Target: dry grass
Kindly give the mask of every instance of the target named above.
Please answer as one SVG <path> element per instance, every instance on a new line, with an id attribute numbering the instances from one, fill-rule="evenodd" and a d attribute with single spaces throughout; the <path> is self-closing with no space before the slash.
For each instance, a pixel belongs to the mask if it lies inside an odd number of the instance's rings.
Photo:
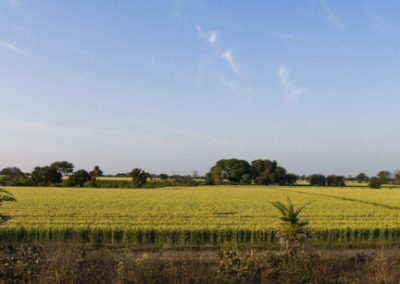
<path id="1" fill-rule="evenodd" d="M 215 251 L 195 251 L 191 250 L 175 251 L 133 251 L 127 248 L 115 249 L 84 247 L 80 244 L 68 243 L 48 243 L 44 247 L 36 246 L 21 246 L 17 248 L 2 249 L 0 279 L 1 283 L 400 283 L 400 260 L 399 251 L 374 249 L 366 251 L 354 250 L 336 250 L 308 251 L 296 257 L 290 257 L 279 252 L 257 251 L 253 253 L 247 250 L 240 251 L 236 249 L 224 249 L 219 252 Z"/>

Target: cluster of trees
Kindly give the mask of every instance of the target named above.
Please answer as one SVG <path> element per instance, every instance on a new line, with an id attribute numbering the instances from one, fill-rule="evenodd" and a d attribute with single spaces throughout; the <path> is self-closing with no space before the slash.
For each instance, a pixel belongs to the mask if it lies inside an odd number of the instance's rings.
<path id="1" fill-rule="evenodd" d="M 297 180 L 297 176 L 293 174 L 288 174 L 285 168 L 278 166 L 277 161 L 263 160 L 259 159 L 251 162 L 251 164 L 244 160 L 236 159 L 222 159 L 215 164 L 206 175 L 205 180 L 205 184 L 249 184 L 254 183 L 258 185 L 268 185 L 272 184 L 287 185 L 294 185 Z"/>
<path id="2" fill-rule="evenodd" d="M 325 176 L 321 174 L 312 174 L 314 175 L 310 175 L 307 179 L 310 183 L 311 186 L 338 186 L 343 187 L 347 185 L 345 183 L 346 179 L 344 176 L 331 175 Z"/>
<path id="3" fill-rule="evenodd" d="M 363 182 L 368 182 L 373 178 L 378 180 L 383 184 L 400 184 L 400 170 L 396 170 L 393 174 L 388 171 L 384 170 L 379 172 L 378 173 L 376 177 L 369 177 L 363 173 L 358 174 L 354 179 L 351 180 L 354 180 L 360 183 Z"/>
<path id="4" fill-rule="evenodd" d="M 305 179 L 309 181 L 311 186 L 338 186 L 342 187 L 346 185 L 344 181 L 356 181 L 359 183 L 367 182 L 370 188 L 380 188 L 382 184 L 400 184 L 400 171 L 398 170 L 393 173 L 393 174 L 388 171 L 380 171 L 376 177 L 368 177 L 365 173 L 361 173 L 354 177 L 349 176 L 348 178 L 341 176 L 331 175 L 325 176 L 321 174 L 314 174 L 307 177 L 300 177 L 301 179 Z"/>
<path id="5" fill-rule="evenodd" d="M 67 161 L 57 161 L 48 166 L 40 167 L 35 167 L 31 173 L 24 173 L 19 169 L 15 167 L 11 167 L 5 168 L 0 171 L 1 181 L 2 184 L 13 186 L 58 186 L 62 185 L 67 186 L 82 186 L 89 181 L 95 183 L 97 177 L 104 175 L 98 166 L 97 166 L 89 173 L 84 170 L 79 170 L 74 172 L 74 164 Z M 67 179 L 63 180 L 63 176 L 67 176 Z"/>
<path id="6" fill-rule="evenodd" d="M 400 184 L 400 170 L 396 170 L 393 174 L 388 171 L 384 170 L 379 172 L 378 172 L 377 176 L 373 177 L 370 178 L 363 173 L 358 174 L 355 179 L 360 183 L 363 182 L 368 182 L 370 188 L 380 188 L 382 184 Z"/>

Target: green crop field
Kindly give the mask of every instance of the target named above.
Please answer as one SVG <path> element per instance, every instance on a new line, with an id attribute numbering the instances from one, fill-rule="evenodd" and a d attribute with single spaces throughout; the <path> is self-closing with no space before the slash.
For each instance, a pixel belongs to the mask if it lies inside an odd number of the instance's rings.
<path id="1" fill-rule="evenodd" d="M 361 240 L 400 240 L 400 188 L 391 188 L 375 189 L 351 187 L 347 188 L 314 187 L 242 186 L 210 186 L 206 187 L 186 187 L 151 189 L 49 188 L 31 187 L 27 188 L 5 187 L 14 194 L 18 202 L 9 202 L 2 204 L 1 213 L 11 215 L 13 219 L 0 226 L 0 239 L 6 241 L 75 239 L 83 241 L 104 241 L 112 243 L 181 243 L 200 244 L 233 241 L 249 243 L 265 242 L 270 243 L 276 240 L 275 234 L 279 227 L 278 212 L 269 202 L 274 201 L 285 201 L 289 196 L 295 205 L 300 205 L 310 201 L 315 201 L 302 212 L 301 217 L 308 220 L 313 240 L 335 242 L 355 242 Z"/>

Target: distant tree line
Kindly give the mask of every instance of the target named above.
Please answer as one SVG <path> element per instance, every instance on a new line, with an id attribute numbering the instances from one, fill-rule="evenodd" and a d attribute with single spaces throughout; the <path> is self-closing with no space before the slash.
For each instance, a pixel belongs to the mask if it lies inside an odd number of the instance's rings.
<path id="1" fill-rule="evenodd" d="M 377 176 L 369 177 L 364 173 L 361 173 L 354 177 L 349 176 L 348 178 L 341 176 L 331 175 L 325 176 L 321 174 L 314 174 L 307 177 L 303 177 L 301 178 L 309 181 L 310 185 L 315 186 L 338 186 L 342 187 L 346 185 L 345 181 L 352 181 L 360 183 L 368 183 L 370 188 L 380 188 L 384 184 L 395 184 L 400 185 L 400 170 L 396 170 L 393 174 L 388 171 L 382 171 L 378 172 Z"/>
<path id="2" fill-rule="evenodd" d="M 278 165 L 277 161 L 273 161 L 266 159 L 259 159 L 255 160 L 250 163 L 244 160 L 232 158 L 234 159 L 224 159 L 217 161 L 205 176 L 199 176 L 198 172 L 195 170 L 192 175 L 186 175 L 150 174 L 139 168 L 135 168 L 130 172 L 117 174 L 116 177 L 126 177 L 131 179 L 118 180 L 99 178 L 104 176 L 103 172 L 97 164 L 90 173 L 83 169 L 74 171 L 74 164 L 67 161 L 57 161 L 47 166 L 39 167 L 35 167 L 31 173 L 25 173 L 18 168 L 14 167 L 9 167 L 5 168 L 0 171 L 0 185 L 15 186 L 50 186 L 83 187 L 126 188 L 149 188 L 171 186 L 188 186 L 234 184 L 251 185 L 249 184 L 262 185 L 295 185 L 299 179 L 308 181 L 311 186 L 337 186 L 342 187 L 346 186 L 346 181 L 352 181 L 360 183 L 368 183 L 370 188 L 380 188 L 382 184 L 400 184 L 400 169 L 391 174 L 389 171 L 380 171 L 376 177 L 369 177 L 362 172 L 355 177 L 346 177 L 338 175 L 330 175 L 314 174 L 307 176 L 303 175 L 299 176 L 287 172 L 286 169 Z"/>
<path id="3" fill-rule="evenodd" d="M 15 167 L 11 167 L 5 168 L 0 171 L 0 183 L 5 185 L 14 186 L 70 186 L 74 187 L 95 184 L 96 178 L 103 175 L 103 174 L 98 165 L 94 167 L 93 171 L 89 172 L 85 170 L 78 170 L 74 172 L 74 164 L 67 161 L 57 161 L 48 166 L 39 167 L 35 167 L 31 173 L 25 173 Z"/>
<path id="4" fill-rule="evenodd" d="M 31 173 L 24 173 L 19 168 L 13 167 L 9 167 L 5 168 L 0 171 L 0 185 L 13 186 L 43 186 L 86 187 L 115 188 L 140 188 L 145 187 L 149 188 L 169 186 L 196 186 L 202 183 L 195 180 L 190 176 L 173 175 L 169 176 L 165 174 L 157 175 L 150 174 L 139 168 L 135 168 L 131 172 L 115 175 L 118 177 L 128 177 L 132 180 L 118 180 L 98 179 L 104 176 L 103 172 L 97 164 L 92 171 L 88 172 L 82 168 L 74 172 L 74 164 L 67 161 L 57 161 L 48 166 L 40 167 L 35 167 Z"/>

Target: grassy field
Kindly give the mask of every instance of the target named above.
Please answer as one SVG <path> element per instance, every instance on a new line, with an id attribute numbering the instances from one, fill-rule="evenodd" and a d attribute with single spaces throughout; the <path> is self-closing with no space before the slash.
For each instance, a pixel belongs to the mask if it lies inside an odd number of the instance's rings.
<path id="1" fill-rule="evenodd" d="M 220 243 L 226 241 L 236 241 L 246 243 L 266 242 L 271 243 L 276 241 L 275 233 L 279 227 L 278 213 L 269 202 L 279 200 L 284 202 L 288 196 L 297 205 L 310 201 L 315 202 L 305 209 L 301 216 L 309 221 L 313 240 L 325 242 L 356 242 L 362 240 L 400 240 L 400 189 L 396 188 L 373 189 L 353 187 L 349 188 L 311 187 L 211 186 L 207 187 L 186 187 L 151 189 L 112 189 L 60 188 L 27 188 L 7 187 L 19 201 L 15 203 L 5 203 L 1 210 L 14 218 L 3 225 L 0 234 L 0 239 L 10 241 L 21 240 L 76 239 L 87 241 L 104 241 L 114 243 L 168 243 L 193 244 Z"/>

